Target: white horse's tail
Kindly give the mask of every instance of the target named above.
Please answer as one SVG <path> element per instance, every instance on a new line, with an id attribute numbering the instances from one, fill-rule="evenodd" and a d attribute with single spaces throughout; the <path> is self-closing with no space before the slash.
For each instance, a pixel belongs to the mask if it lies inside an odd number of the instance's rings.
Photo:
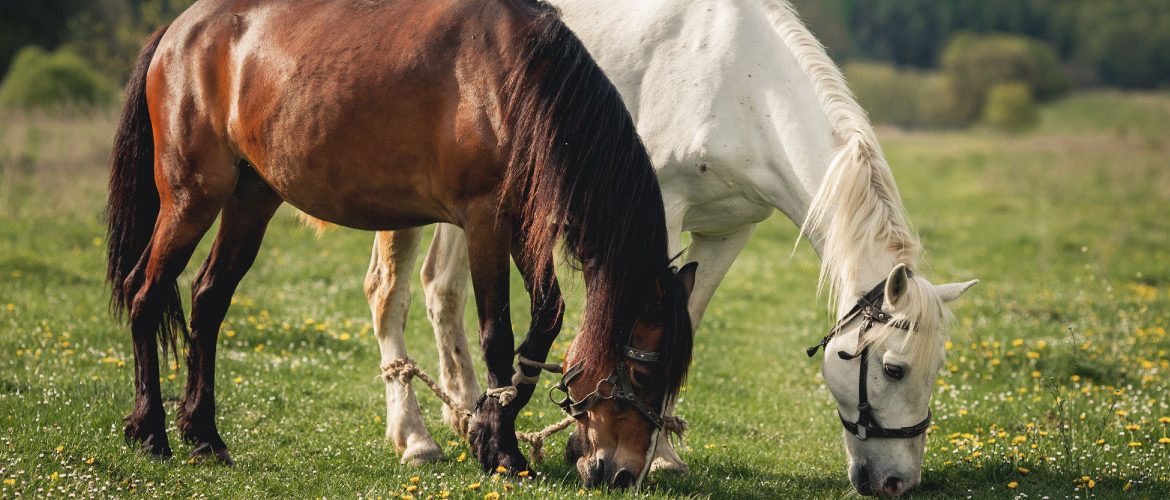
<path id="1" fill-rule="evenodd" d="M 829 285 L 835 299 L 842 288 L 855 281 L 861 259 L 880 245 L 895 253 L 897 260 L 913 268 L 918 262 L 920 243 L 910 224 L 894 179 L 866 113 L 856 101 L 840 69 L 826 53 L 824 47 L 805 26 L 790 3 L 785 0 L 760 0 L 770 22 L 793 55 L 802 71 L 811 81 L 822 109 L 829 121 L 839 145 L 826 170 L 823 181 L 812 201 L 801 229 L 801 236 L 820 236 L 822 245 L 820 288 Z"/>

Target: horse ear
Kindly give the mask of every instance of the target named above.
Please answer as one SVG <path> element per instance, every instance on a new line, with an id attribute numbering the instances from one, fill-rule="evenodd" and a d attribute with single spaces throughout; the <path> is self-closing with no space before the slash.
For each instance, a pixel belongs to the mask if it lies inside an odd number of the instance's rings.
<path id="1" fill-rule="evenodd" d="M 969 289 L 979 283 L 979 279 L 977 279 L 965 282 L 954 283 L 939 285 L 935 285 L 935 290 L 944 302 L 951 302 L 958 299 L 960 297 Z"/>
<path id="2" fill-rule="evenodd" d="M 910 272 L 908 267 L 904 264 L 898 264 L 891 272 L 887 278 L 884 293 L 885 297 L 885 301 L 891 305 L 896 305 L 904 296 L 909 286 Z"/>
<path id="3" fill-rule="evenodd" d="M 697 262 L 690 262 L 682 267 L 676 274 L 682 285 L 686 295 L 688 298 L 693 290 L 695 282 L 698 264 Z"/>

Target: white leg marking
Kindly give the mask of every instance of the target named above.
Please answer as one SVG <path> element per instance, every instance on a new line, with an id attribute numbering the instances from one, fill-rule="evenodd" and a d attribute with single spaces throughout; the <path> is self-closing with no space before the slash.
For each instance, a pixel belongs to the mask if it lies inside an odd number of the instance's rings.
<path id="1" fill-rule="evenodd" d="M 380 348 L 382 365 L 407 356 L 404 338 L 404 330 L 410 303 L 410 279 L 414 267 L 422 230 L 416 228 L 389 232 L 379 232 L 375 239 L 370 265 L 365 281 L 365 291 L 372 314 L 375 333 Z M 441 450 L 427 431 L 413 389 L 397 380 L 386 381 L 387 436 L 401 454 L 403 463 L 418 464 L 433 462 L 442 458 Z"/>
<path id="2" fill-rule="evenodd" d="M 482 392 L 475 371 L 475 366 L 471 357 L 464 325 L 464 313 L 468 297 L 470 273 L 465 234 L 462 229 L 450 224 L 438 224 L 435 228 L 435 234 L 422 268 L 421 275 L 425 293 L 428 315 L 433 327 L 440 360 L 440 385 L 467 408 L 472 408 Z M 457 431 L 466 430 L 467 423 L 464 416 L 456 413 L 444 406 L 444 421 Z"/>

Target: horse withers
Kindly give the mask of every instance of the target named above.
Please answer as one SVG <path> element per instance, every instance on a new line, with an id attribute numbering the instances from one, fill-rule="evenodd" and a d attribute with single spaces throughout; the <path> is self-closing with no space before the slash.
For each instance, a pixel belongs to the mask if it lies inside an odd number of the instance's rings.
<path id="1" fill-rule="evenodd" d="M 175 351 L 178 336 L 187 342 L 188 381 L 178 408 L 178 430 L 196 453 L 232 462 L 215 422 L 214 365 L 218 331 L 237 286 L 255 259 L 269 219 L 284 201 L 320 219 L 359 229 L 398 231 L 436 222 L 452 223 L 465 230 L 488 384 L 493 390 L 515 385 L 514 398 L 483 397 L 469 426 L 472 449 L 485 470 L 529 468 L 516 443 L 514 420 L 535 389 L 531 367 L 513 367 L 514 347 L 508 306 L 508 259 L 514 257 L 532 297 L 534 328 L 518 351 L 528 359 L 543 361 L 560 328 L 563 305 L 553 272 L 554 244 L 563 239 L 568 256 L 584 270 L 589 305 L 573 349 L 590 360 L 590 371 L 578 380 L 587 385 L 619 367 L 639 382 L 632 392 L 644 406 L 660 407 L 678 392 L 691 357 L 691 325 L 676 313 L 684 311 L 694 268 L 679 273 L 669 266 L 661 196 L 650 161 L 616 90 L 552 9 L 532 0 L 349 1 L 291 0 L 280 2 L 201 0 L 152 37 L 142 52 L 130 82 L 112 156 L 108 213 L 108 274 L 115 310 L 128 313 L 135 358 L 135 407 L 125 422 L 125 437 L 156 458 L 171 455 L 159 382 L 158 348 Z M 646 450 L 652 447 L 655 424 L 628 406 L 609 400 L 580 415 L 578 438 L 606 476 L 592 483 L 634 484 L 644 476 Z M 183 317 L 176 279 L 218 215 L 221 223 L 211 253 L 193 280 L 190 328 Z M 659 354 L 656 362 L 622 357 L 627 348 Z M 383 361 L 393 361 L 396 346 L 383 344 Z"/>

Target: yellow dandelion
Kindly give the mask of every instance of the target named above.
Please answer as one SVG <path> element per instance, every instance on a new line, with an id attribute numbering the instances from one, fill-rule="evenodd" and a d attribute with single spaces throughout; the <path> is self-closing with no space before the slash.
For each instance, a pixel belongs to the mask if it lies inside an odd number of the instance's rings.
<path id="1" fill-rule="evenodd" d="M 484 500 L 499 500 L 500 496 L 501 495 L 497 492 L 492 491 L 484 495 Z"/>
<path id="2" fill-rule="evenodd" d="M 1024 341 L 1021 339 L 1017 338 L 1017 339 L 1012 340 L 1011 345 L 1014 347 L 1018 347 L 1023 345 Z"/>
<path id="3" fill-rule="evenodd" d="M 1027 354 L 1027 358 L 1035 360 L 1040 358 L 1040 354 L 1037 352 L 1033 351 L 1029 351 Z"/>
<path id="4" fill-rule="evenodd" d="M 1097 445 L 1101 445 L 1105 444 L 1105 439 L 1099 439 L 1094 443 Z"/>
<path id="5" fill-rule="evenodd" d="M 232 379 L 232 380 L 234 384 L 240 384 L 243 382 L 243 378 L 239 376 L 236 377 Z"/>
<path id="6" fill-rule="evenodd" d="M 1135 448 L 1142 446 L 1142 443 L 1137 441 L 1132 441 L 1128 443 L 1128 446 Z"/>
<path id="7" fill-rule="evenodd" d="M 60 476 L 58 472 L 52 472 L 49 477 L 52 481 L 56 481 L 59 480 Z"/>
<path id="8" fill-rule="evenodd" d="M 1159 438 L 1158 443 L 1163 444 L 1170 444 L 1170 437 L 1161 437 L 1163 438 Z"/>
<path id="9" fill-rule="evenodd" d="M 4 480 L 4 484 L 7 486 L 13 486 L 17 483 L 15 478 L 7 478 L 5 479 Z"/>
<path id="10" fill-rule="evenodd" d="M 351 339 L 351 334 L 347 333 L 341 333 L 338 338 L 342 341 L 347 341 Z"/>
<path id="11" fill-rule="evenodd" d="M 507 472 L 507 468 L 503 466 L 497 466 L 497 469 L 496 467 L 495 472 L 499 473 L 503 473 Z"/>
<path id="12" fill-rule="evenodd" d="M 95 457 L 90 457 L 86 459 L 85 462 L 87 465 L 91 465 L 94 463 L 95 459 Z"/>
<path id="13" fill-rule="evenodd" d="M 1073 382 L 1080 382 L 1081 380 L 1081 376 L 1075 374 L 1071 376 L 1070 379 Z"/>
<path id="14" fill-rule="evenodd" d="M 1042 374 L 1038 371 L 1032 371 L 1031 374 L 1032 378 L 1040 378 Z"/>
<path id="15" fill-rule="evenodd" d="M 1030 469 L 1023 467 L 1018 467 L 1018 472 L 1024 475 L 1026 475 L 1030 473 Z"/>
<path id="16" fill-rule="evenodd" d="M 1132 423 L 1125 426 L 1125 429 L 1129 431 L 1135 431 L 1140 429 L 1140 425 L 1135 423 Z"/>
<path id="17" fill-rule="evenodd" d="M 59 445 L 55 448 L 55 452 L 57 453 L 61 453 L 64 449 L 63 445 Z"/>
<path id="18" fill-rule="evenodd" d="M 418 486 L 413 484 L 412 485 L 408 485 L 405 489 L 408 493 L 412 493 L 418 490 Z"/>
<path id="19" fill-rule="evenodd" d="M 468 484 L 468 489 L 472 490 L 476 490 L 480 489 L 481 485 L 481 483 L 480 482 L 476 482 L 469 485 Z"/>
<path id="20" fill-rule="evenodd" d="M 467 452 L 463 452 L 456 458 L 457 462 L 461 462 L 465 461 L 467 457 Z"/>
<path id="21" fill-rule="evenodd" d="M 413 476 L 409 478 L 409 482 L 413 484 L 417 484 L 421 481 L 419 476 Z"/>
<path id="22" fill-rule="evenodd" d="M 524 478 L 529 477 L 530 473 L 528 470 L 522 470 L 524 471 L 520 471 L 517 475 L 522 478 Z"/>
<path id="23" fill-rule="evenodd" d="M 1010 489 L 1016 489 L 1018 486 L 1018 482 L 1014 481 L 1007 483 L 1007 487 Z"/>
<path id="24" fill-rule="evenodd" d="M 11 303 L 7 303 L 9 304 L 6 304 L 6 310 L 9 312 L 11 312 L 15 310 L 15 304 Z"/>
<path id="25" fill-rule="evenodd" d="M 450 447 L 455 447 L 459 445 L 460 443 L 456 441 L 452 440 L 448 440 L 446 444 Z"/>
<path id="26" fill-rule="evenodd" d="M 1123 491 L 1127 492 L 1131 490 L 1133 485 L 1131 481 L 1127 481 L 1123 487 Z"/>
<path id="27" fill-rule="evenodd" d="M 530 410 L 526 410 L 523 412 L 523 416 L 528 417 L 530 417 L 534 415 L 534 412 Z"/>
<path id="28" fill-rule="evenodd" d="M 451 493 L 447 490 L 442 490 L 439 494 L 440 499 L 441 498 L 449 498 Z"/>
<path id="29" fill-rule="evenodd" d="M 1115 413 L 1117 416 L 1121 416 L 1123 417 L 1128 415 L 1128 411 L 1124 410 L 1116 410 Z"/>
<path id="30" fill-rule="evenodd" d="M 1163 424 L 1170 424 L 1170 416 L 1164 416 L 1159 418 L 1159 422 Z"/>

